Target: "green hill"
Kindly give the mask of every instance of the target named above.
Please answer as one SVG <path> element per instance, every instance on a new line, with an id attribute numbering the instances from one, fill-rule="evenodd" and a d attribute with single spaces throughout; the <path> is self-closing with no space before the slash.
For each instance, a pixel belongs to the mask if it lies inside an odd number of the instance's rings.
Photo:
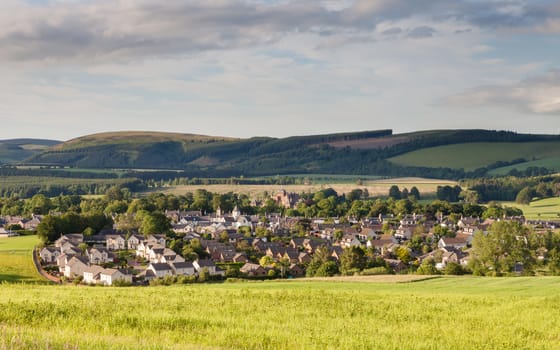
<path id="1" fill-rule="evenodd" d="M 0 140 L 0 163 L 16 163 L 40 153 L 50 147 L 60 143 L 60 141 L 37 139 L 11 139 L 9 140 Z"/>
<path id="2" fill-rule="evenodd" d="M 455 179 L 471 176 L 470 171 L 477 169 L 476 176 L 484 176 L 488 170 L 523 162 L 559 157 L 560 136 L 521 134 L 503 131 L 481 130 L 432 130 L 401 134 L 393 134 L 391 130 L 378 130 L 344 133 L 290 137 L 284 138 L 258 137 L 244 139 L 188 134 L 141 132 L 119 132 L 90 135 L 74 139 L 54 146 L 27 159 L 25 164 L 97 169 L 127 169 L 176 170 L 184 172 L 180 176 L 204 177 L 257 176 L 318 173 L 334 174 L 397 176 L 412 176 Z"/>
<path id="3" fill-rule="evenodd" d="M 534 165 L 552 166 L 555 168 L 560 167 L 560 162 L 548 164 L 547 161 L 560 158 L 560 141 L 548 141 L 546 142 L 519 142 L 515 143 L 511 142 L 497 143 L 484 142 L 472 143 L 463 143 L 434 147 L 425 148 L 400 155 L 389 159 L 393 163 L 404 166 L 448 167 L 449 168 L 471 170 L 488 166 L 497 162 L 511 162 L 515 160 L 525 159 L 532 162 L 537 160 L 541 163 L 533 163 Z M 519 167 L 520 165 L 507 166 L 511 169 Z M 524 161 L 522 163 L 528 163 Z"/>

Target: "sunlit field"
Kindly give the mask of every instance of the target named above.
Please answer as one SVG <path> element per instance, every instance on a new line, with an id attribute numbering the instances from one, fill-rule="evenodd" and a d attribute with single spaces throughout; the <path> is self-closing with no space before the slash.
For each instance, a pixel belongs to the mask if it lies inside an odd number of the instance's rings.
<path id="1" fill-rule="evenodd" d="M 494 349 L 554 349 L 560 343 L 560 278 L 490 278 L 460 277 L 456 278 L 435 278 L 413 282 L 398 283 L 387 280 L 367 282 L 308 280 L 304 281 L 258 282 L 118 288 L 109 287 L 59 286 L 4 284 L 0 287 L 0 348 L 167 349 Z"/>

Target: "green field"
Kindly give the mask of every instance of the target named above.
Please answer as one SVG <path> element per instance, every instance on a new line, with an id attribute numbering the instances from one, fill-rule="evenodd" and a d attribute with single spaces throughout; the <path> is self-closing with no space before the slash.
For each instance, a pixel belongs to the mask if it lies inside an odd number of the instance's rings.
<path id="1" fill-rule="evenodd" d="M 560 158 L 560 142 L 556 141 L 551 142 L 495 143 L 486 142 L 470 143 L 464 143 L 442 146 L 427 148 L 411 152 L 395 157 L 388 159 L 393 163 L 405 166 L 432 167 L 442 167 L 471 170 L 483 167 L 499 161 L 510 161 L 522 158 L 527 159 L 532 161 L 537 160 L 556 159 Z"/>
<path id="2" fill-rule="evenodd" d="M 425 349 L 555 349 L 560 342 L 560 325 L 560 278 L 465 278 L 439 278 L 411 283 L 328 282 L 271 282 L 136 288 L 8 285 L 0 285 L 0 348 L 101 349 Z"/>
<path id="3" fill-rule="evenodd" d="M 44 280 L 37 272 L 32 261 L 32 253 L 33 247 L 39 243 L 37 236 L 19 236 L 21 237 L 0 238 L 0 282 L 6 281 L 9 282 L 43 282 Z"/>
<path id="4" fill-rule="evenodd" d="M 505 205 L 519 208 L 523 211 L 524 215 L 527 219 L 532 219 L 536 220 L 541 219 L 547 219 L 560 220 L 560 197 L 555 197 L 539 200 L 533 201 L 528 205 L 524 205 L 513 202 L 504 202 Z"/>
<path id="5" fill-rule="evenodd" d="M 499 168 L 489 171 L 489 175 L 506 175 L 510 170 L 516 169 L 522 171 L 530 167 L 542 167 L 556 171 L 560 173 L 560 157 L 554 157 L 526 162 L 504 167 Z"/>

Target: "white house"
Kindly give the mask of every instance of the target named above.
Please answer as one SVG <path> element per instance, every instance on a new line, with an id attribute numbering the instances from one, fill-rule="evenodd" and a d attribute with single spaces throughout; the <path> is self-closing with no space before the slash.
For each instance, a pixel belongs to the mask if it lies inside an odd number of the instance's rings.
<path id="1" fill-rule="evenodd" d="M 40 251 L 40 255 L 39 253 L 41 259 L 44 263 L 49 264 L 55 263 L 57 262 L 57 258 L 61 255 L 60 251 L 54 247 L 45 247 Z"/>
<path id="2" fill-rule="evenodd" d="M 107 268 L 109 269 L 104 269 L 100 274 L 100 283 L 101 283 L 108 286 L 113 285 L 114 281 L 120 280 L 125 282 L 132 283 L 132 275 L 122 270 Z"/>

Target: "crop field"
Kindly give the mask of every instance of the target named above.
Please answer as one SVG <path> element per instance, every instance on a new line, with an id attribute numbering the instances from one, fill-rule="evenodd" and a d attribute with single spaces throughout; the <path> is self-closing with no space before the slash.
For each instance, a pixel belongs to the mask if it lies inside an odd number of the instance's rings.
<path id="1" fill-rule="evenodd" d="M 535 220 L 542 219 L 547 219 L 560 220 L 560 197 L 556 197 L 533 201 L 528 205 L 524 205 L 513 202 L 505 202 L 504 204 L 508 206 L 516 207 L 522 210 L 526 218 Z"/>
<path id="2" fill-rule="evenodd" d="M 393 163 L 405 166 L 438 167 L 444 167 L 469 170 L 473 170 L 479 168 L 489 165 L 498 161 L 510 161 L 521 158 L 527 159 L 532 161 L 537 160 L 545 160 L 551 158 L 560 158 L 560 142 L 555 141 L 551 142 L 498 143 L 481 142 L 477 143 L 465 143 L 442 146 L 427 148 L 411 152 L 395 157 L 388 159 Z"/>
<path id="3" fill-rule="evenodd" d="M 419 190 L 422 196 L 432 197 L 436 194 L 437 186 L 451 185 L 452 187 L 458 183 L 452 181 L 417 178 L 393 178 L 395 179 L 372 180 L 363 180 L 361 184 L 342 182 L 335 180 L 331 183 L 324 182 L 317 184 L 273 185 L 242 185 L 217 184 L 203 185 L 181 185 L 158 188 L 154 191 L 170 194 L 183 195 L 188 192 L 194 192 L 198 189 L 205 189 L 214 193 L 222 193 L 233 192 L 243 194 L 247 194 L 253 197 L 257 197 L 262 196 L 265 192 L 271 194 L 283 189 L 289 192 L 294 192 L 298 193 L 309 192 L 313 193 L 326 188 L 333 188 L 340 195 L 344 193 L 348 193 L 355 189 L 367 189 L 371 196 L 387 196 L 389 189 L 392 185 L 398 185 L 400 189 L 416 186 Z"/>
<path id="4" fill-rule="evenodd" d="M 301 281 L 231 283 L 129 288 L 0 284 L 0 348 L 101 349 L 423 349 L 554 349 L 560 342 L 560 278 L 490 278 L 461 277 L 457 278 L 437 278 L 408 283 L 378 282 Z"/>
<path id="5" fill-rule="evenodd" d="M 42 282 L 43 280 L 36 271 L 32 261 L 32 251 L 34 246 L 40 242 L 37 236 L 19 236 L 21 237 L 0 238 L 0 282 Z"/>

